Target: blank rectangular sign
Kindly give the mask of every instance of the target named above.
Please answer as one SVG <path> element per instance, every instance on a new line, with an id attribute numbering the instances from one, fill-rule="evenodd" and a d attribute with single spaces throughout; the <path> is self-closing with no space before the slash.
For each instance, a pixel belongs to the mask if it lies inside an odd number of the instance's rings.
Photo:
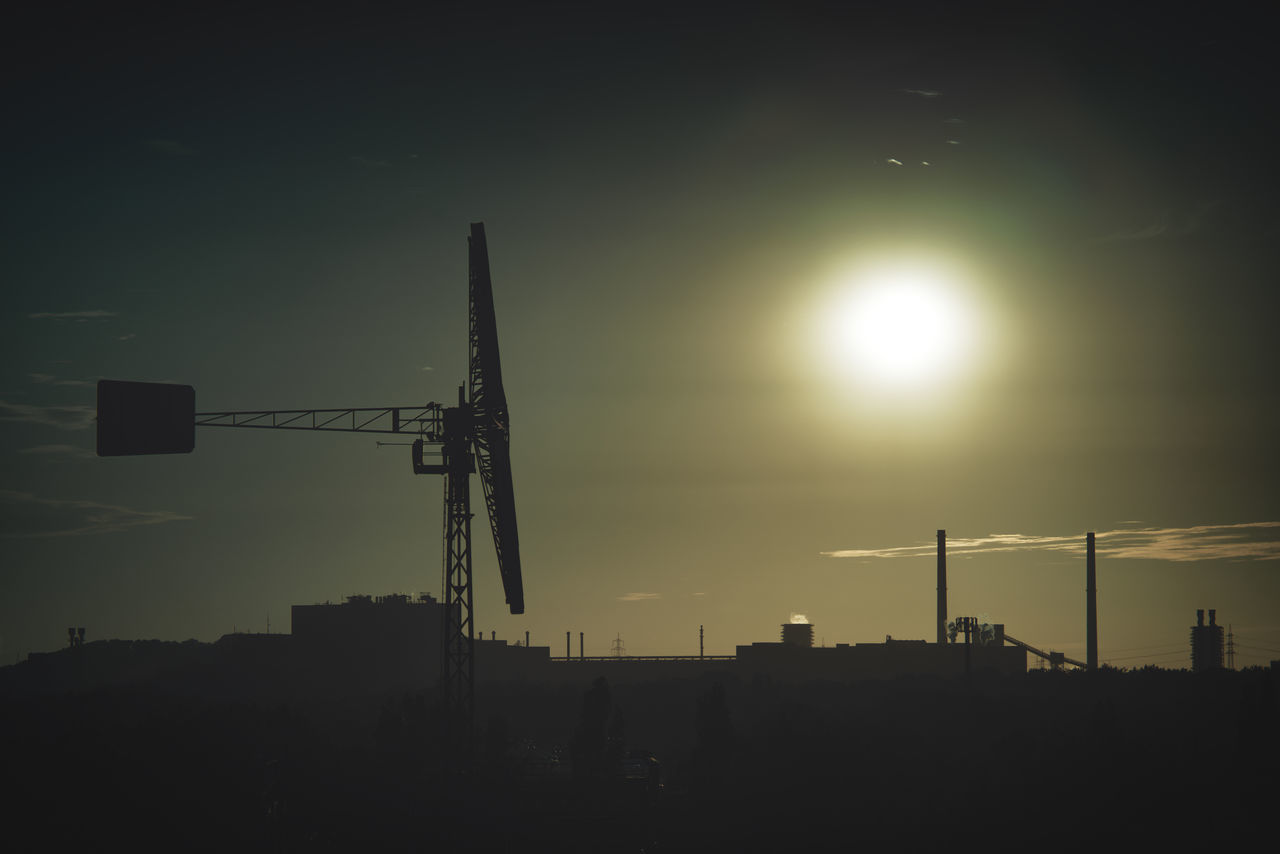
<path id="1" fill-rule="evenodd" d="M 188 453 L 194 449 L 195 392 L 193 386 L 108 380 L 99 380 L 97 388 L 97 455 L 104 456 Z"/>

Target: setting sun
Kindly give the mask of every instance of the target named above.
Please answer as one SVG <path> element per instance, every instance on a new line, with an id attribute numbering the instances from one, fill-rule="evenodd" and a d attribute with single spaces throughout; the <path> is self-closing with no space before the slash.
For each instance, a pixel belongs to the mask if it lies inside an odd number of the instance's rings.
<path id="1" fill-rule="evenodd" d="M 842 280 L 838 294 L 824 313 L 826 356 L 841 373 L 848 373 L 873 384 L 894 387 L 916 386 L 939 380 L 963 368 L 972 352 L 973 318 L 956 277 L 944 269 L 921 262 L 906 261 L 864 268 Z"/>

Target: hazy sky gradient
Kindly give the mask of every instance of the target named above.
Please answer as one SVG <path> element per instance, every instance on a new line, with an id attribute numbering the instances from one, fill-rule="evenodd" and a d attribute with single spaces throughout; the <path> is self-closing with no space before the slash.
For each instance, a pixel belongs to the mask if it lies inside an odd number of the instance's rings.
<path id="1" fill-rule="evenodd" d="M 506 616 L 486 525 L 476 524 L 477 628 L 560 648 L 565 630 L 586 632 L 588 652 L 604 655 L 618 633 L 634 655 L 695 652 L 701 623 L 710 654 L 776 636 L 791 612 L 805 612 L 826 644 L 934 637 L 933 530 L 976 543 L 1000 531 L 1067 548 L 957 549 L 950 576 L 951 615 L 987 615 L 1033 645 L 1084 655 L 1084 531 L 1099 536 L 1100 657 L 1185 666 L 1195 608 L 1213 608 L 1250 643 L 1239 664 L 1280 659 L 1280 570 L 1275 557 L 1280 421 L 1274 354 L 1277 252 L 1274 75 L 1258 12 L 1124 14 L 1109 6 L 743 5 L 733 14 L 628 3 L 394 12 L 361 8 L 289 14 L 226 6 L 28 14 L 6 29 L 6 240 L 0 432 L 4 437 L 0 555 L 0 660 L 65 644 L 65 626 L 86 626 L 88 637 L 215 638 L 233 628 L 288 630 L 288 606 L 362 593 L 440 591 L 440 482 L 411 475 L 408 448 L 375 446 L 374 437 L 202 430 L 190 457 L 93 458 L 93 384 L 99 377 L 191 383 L 201 410 L 400 405 L 454 400 L 466 367 L 466 237 L 470 221 L 487 224 L 513 452 L 528 613 Z M 961 275 L 981 333 L 977 356 L 931 393 L 868 388 L 823 359 L 817 337 L 845 269 L 880 256 L 941 258 Z"/>

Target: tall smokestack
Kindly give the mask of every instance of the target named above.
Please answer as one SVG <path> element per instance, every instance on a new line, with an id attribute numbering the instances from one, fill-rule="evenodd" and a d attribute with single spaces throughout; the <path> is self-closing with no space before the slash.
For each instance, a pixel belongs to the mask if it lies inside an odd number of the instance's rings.
<path id="1" fill-rule="evenodd" d="M 1097 670 L 1098 661 L 1097 626 L 1097 600 L 1096 577 L 1095 532 L 1088 532 L 1086 536 L 1087 558 L 1087 624 L 1086 628 L 1087 640 L 1086 666 L 1089 671 Z"/>
<path id="2" fill-rule="evenodd" d="M 583 659 L 585 657 L 584 652 L 584 632 L 580 632 L 580 659 Z"/>
<path id="3" fill-rule="evenodd" d="M 941 645 L 947 643 L 947 603 L 946 580 L 946 534 L 945 529 L 937 529 L 937 643 Z"/>

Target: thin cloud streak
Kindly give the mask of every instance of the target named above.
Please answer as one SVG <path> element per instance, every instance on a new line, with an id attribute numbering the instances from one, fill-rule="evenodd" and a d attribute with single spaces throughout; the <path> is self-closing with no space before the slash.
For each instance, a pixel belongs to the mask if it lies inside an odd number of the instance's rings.
<path id="1" fill-rule="evenodd" d="M 1096 533 L 1096 549 L 1099 556 L 1181 562 L 1216 560 L 1280 560 L 1280 521 L 1242 523 L 1180 527 L 1124 528 Z M 1084 535 L 1052 536 L 1007 533 L 975 538 L 947 538 L 947 555 L 957 556 L 988 553 L 1038 550 L 1063 552 L 1079 555 L 1086 551 Z M 820 552 L 825 556 L 837 558 L 885 558 L 934 556 L 937 543 L 929 542 L 916 545 L 871 549 L 848 549 Z"/>
<path id="2" fill-rule="evenodd" d="M 1190 235 L 1200 231 L 1209 224 L 1221 204 L 1221 199 L 1199 205 L 1193 210 L 1178 212 L 1165 212 L 1155 221 L 1145 226 L 1121 231 L 1099 238 L 1095 242 L 1099 244 L 1133 242 L 1164 238 L 1176 238 Z"/>
<path id="3" fill-rule="evenodd" d="M 633 592 L 615 598 L 619 601 L 647 601 L 661 598 L 661 594 L 657 593 Z"/>
<path id="4" fill-rule="evenodd" d="M 91 451 L 81 447 L 67 444 L 45 444 L 21 449 L 17 453 L 31 455 L 56 456 L 63 456 L 75 458 L 93 458 L 97 455 Z"/>
<path id="5" fill-rule="evenodd" d="M 151 150 L 164 154 L 175 156 L 189 156 L 197 153 L 194 149 L 176 140 L 161 138 L 152 138 L 144 141 L 144 145 Z"/>
<path id="6" fill-rule="evenodd" d="M 67 312 L 42 312 L 32 313 L 27 316 L 31 319 L 73 319 L 80 320 L 115 317 L 118 316 L 118 312 L 102 310 L 85 310 L 87 311 Z"/>
<path id="7" fill-rule="evenodd" d="M 60 379 L 52 375 L 40 373 L 29 373 L 28 376 L 33 383 L 60 386 L 85 387 L 94 386 L 94 382 L 86 380 L 82 380 Z"/>
<path id="8" fill-rule="evenodd" d="M 85 405 L 43 406 L 7 402 L 0 399 L 0 421 L 12 421 L 34 423 L 69 430 L 85 429 L 93 425 L 96 416 L 96 409 Z"/>
<path id="9" fill-rule="evenodd" d="M 11 490 L 0 490 L 0 539 L 24 539 L 90 535 L 116 532 L 138 527 L 187 520 L 193 518 L 169 511 L 146 511 L 84 500 L 52 499 L 38 497 L 33 494 Z"/>

